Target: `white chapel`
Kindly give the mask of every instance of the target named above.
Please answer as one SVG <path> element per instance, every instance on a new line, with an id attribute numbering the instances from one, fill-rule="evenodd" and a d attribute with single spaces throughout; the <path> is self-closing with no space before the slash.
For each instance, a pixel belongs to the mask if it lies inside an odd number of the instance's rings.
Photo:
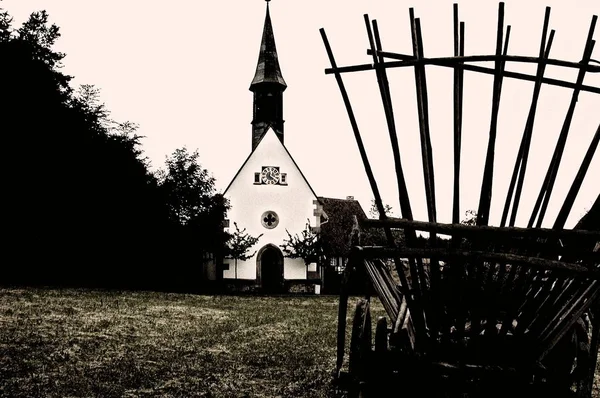
<path id="1" fill-rule="evenodd" d="M 256 251 L 255 255 L 247 261 L 237 261 L 237 267 L 232 259 L 224 259 L 222 267 L 222 281 L 244 285 L 267 292 L 293 291 L 295 286 L 319 294 L 320 272 L 315 262 L 306 266 L 302 259 L 285 258 L 280 247 L 288 237 L 286 229 L 293 235 L 302 232 L 308 220 L 311 226 L 318 229 L 322 220 L 322 207 L 318 198 L 284 144 L 283 94 L 287 87 L 280 70 L 271 21 L 268 2 L 256 72 L 250 86 L 253 96 L 252 144 L 250 153 L 224 192 L 224 196 L 230 200 L 231 208 L 227 215 L 228 232 L 235 232 L 234 224 L 253 236 L 263 235 L 249 253 Z"/>

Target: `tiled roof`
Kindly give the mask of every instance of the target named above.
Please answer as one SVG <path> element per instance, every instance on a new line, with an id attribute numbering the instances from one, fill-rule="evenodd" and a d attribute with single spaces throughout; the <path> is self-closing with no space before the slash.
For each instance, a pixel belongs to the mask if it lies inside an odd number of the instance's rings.
<path id="1" fill-rule="evenodd" d="M 339 256 L 347 256 L 350 249 L 350 234 L 352 230 L 354 215 L 360 220 L 368 218 L 367 217 L 359 202 L 355 200 L 342 199 L 319 197 L 319 199 L 323 205 L 323 210 L 327 216 L 328 221 L 321 225 L 321 237 L 330 255 Z"/>

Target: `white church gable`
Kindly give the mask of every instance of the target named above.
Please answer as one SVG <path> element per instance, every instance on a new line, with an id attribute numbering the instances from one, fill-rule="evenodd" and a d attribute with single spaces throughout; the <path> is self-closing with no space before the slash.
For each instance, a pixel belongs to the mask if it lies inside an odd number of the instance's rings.
<path id="1" fill-rule="evenodd" d="M 286 229 L 293 235 L 302 231 L 309 220 L 312 227 L 318 223 L 314 214 L 316 196 L 286 149 L 270 127 L 258 145 L 248 158 L 225 192 L 225 196 L 230 200 L 231 208 L 228 213 L 229 225 L 229 232 L 235 232 L 234 221 L 240 229 L 246 228 L 248 233 L 254 236 L 264 234 L 250 252 L 257 251 L 257 255 L 246 261 L 237 261 L 237 279 L 257 279 L 257 261 L 260 249 L 270 244 L 279 248 L 287 237 Z M 302 259 L 294 259 L 284 258 L 284 278 L 287 280 L 307 279 L 307 269 Z M 224 278 L 235 278 L 235 267 L 233 259 L 225 259 L 229 266 L 223 273 Z"/>

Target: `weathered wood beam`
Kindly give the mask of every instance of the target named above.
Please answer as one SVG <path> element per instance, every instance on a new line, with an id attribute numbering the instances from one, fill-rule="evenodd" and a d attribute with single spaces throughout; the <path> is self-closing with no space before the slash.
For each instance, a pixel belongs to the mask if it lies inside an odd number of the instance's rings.
<path id="1" fill-rule="evenodd" d="M 576 87 L 572 94 L 571 100 L 552 158 L 529 221 L 527 227 L 532 227 L 535 223 L 537 227 L 541 227 L 552 192 L 566 143 L 575 109 L 578 99 L 581 85 L 585 76 L 585 70 L 580 68 L 576 83 Z M 582 64 L 588 64 L 593 50 L 594 44 L 593 36 L 597 19 L 595 15 L 591 22 L 586 42 L 582 59 Z"/>
<path id="2" fill-rule="evenodd" d="M 389 134 L 393 152 L 401 210 L 403 215 L 408 218 L 412 218 L 412 212 L 402 166 L 399 149 L 390 91 L 385 69 L 376 68 L 376 75 Z M 375 55 L 376 43 L 378 47 L 381 47 L 381 42 L 379 36 L 376 22 L 374 20 L 374 26 L 376 33 L 376 37 L 374 37 L 368 15 L 366 13 L 364 17 L 368 38 L 371 48 Z M 394 259 L 395 266 L 400 278 L 401 283 L 406 292 L 409 290 L 409 284 L 402 269 L 402 265 L 399 259 Z M 376 201 L 376 205 L 380 214 L 380 218 L 387 218 L 383 204 Z M 410 240 L 416 239 L 416 235 L 414 231 L 407 231 L 406 237 Z M 393 235 L 385 233 L 388 238 L 388 244 L 395 247 L 395 242 L 389 238 Z M 379 61 L 378 57 L 373 54 L 373 61 L 377 65 Z M 415 267 L 415 259 L 409 259 L 410 263 Z M 407 300 L 411 301 L 413 298 L 409 296 Z"/>
<path id="3" fill-rule="evenodd" d="M 528 266 L 539 269 L 571 272 L 578 277 L 587 277 L 600 280 L 600 270 L 596 269 L 589 269 L 581 265 L 536 257 L 529 257 L 505 253 L 495 253 L 479 251 L 473 251 L 446 249 L 428 249 L 406 248 L 393 248 L 378 246 L 356 247 L 363 258 L 371 258 L 382 257 L 393 258 L 393 256 L 406 257 L 412 256 L 430 258 L 433 256 L 442 259 L 460 259 L 468 258 L 476 261 L 497 262 L 506 262 L 512 265 L 516 264 Z M 595 253 L 597 258 L 600 259 L 600 253 Z"/>
<path id="4" fill-rule="evenodd" d="M 428 103 L 425 71 L 424 66 L 415 65 L 414 69 L 420 139 L 421 148 L 426 199 L 429 221 L 434 222 L 436 217 L 435 210 L 435 192 L 433 170 L 432 153 L 429 130 L 428 111 Z M 422 42 L 419 19 L 414 17 L 414 10 L 411 6 L 409 10 L 413 54 L 417 59 L 424 57 L 423 53 Z M 424 302 L 420 303 L 424 311 L 429 299 L 426 284 L 424 272 L 422 264 L 418 264 L 421 266 L 415 268 L 411 268 L 411 272 L 415 286 L 415 290 Z M 423 318 L 418 320 L 417 327 L 425 326 L 425 317 L 421 312 L 413 315 Z"/>
<path id="5" fill-rule="evenodd" d="M 509 225 L 514 226 L 520 200 L 527 164 L 529 151 L 537 107 L 544 73 L 546 64 L 542 61 L 538 65 L 532 99 L 526 124 L 519 150 L 513 171 L 500 224 L 502 226 L 506 225 L 509 210 L 512 200 L 512 210 Z M 548 32 L 550 13 L 551 9 L 547 6 L 545 15 L 539 52 L 541 59 L 548 59 L 554 35 L 554 30 L 551 31 L 547 44 L 546 41 Z M 514 191 L 516 184 L 516 193 Z"/>
<path id="6" fill-rule="evenodd" d="M 454 68 L 454 108 L 454 173 L 453 196 L 453 211 L 452 222 L 456 224 L 460 223 L 460 165 L 461 155 L 462 121 L 463 99 L 463 87 L 464 69 Z M 454 56 L 456 57 L 464 55 L 464 22 L 459 24 L 458 9 L 458 4 L 454 3 L 453 7 L 454 31 Z"/>
<path id="7" fill-rule="evenodd" d="M 539 270 L 518 266 L 514 264 L 511 264 L 511 269 L 507 278 L 506 286 L 514 286 L 511 296 L 511 299 L 509 307 L 506 312 L 502 322 L 501 328 L 499 332 L 499 336 L 506 336 L 508 330 L 513 328 L 513 322 L 515 318 L 517 318 L 519 309 L 518 300 L 515 299 L 515 296 L 523 294 L 530 285 L 539 272 Z"/>
<path id="8" fill-rule="evenodd" d="M 470 62 L 494 62 L 499 60 L 507 62 L 530 63 L 540 63 L 541 59 L 534 57 L 510 55 L 476 55 L 457 57 L 443 57 L 416 59 L 410 55 L 388 52 L 381 52 L 379 55 L 392 59 L 397 59 L 401 61 L 392 61 L 384 63 L 382 67 L 389 68 L 398 67 L 413 66 L 416 64 L 432 64 L 432 62 L 439 65 L 455 65 Z M 561 66 L 573 68 L 592 73 L 600 72 L 600 66 L 568 61 L 553 59 L 549 59 L 545 61 L 547 65 Z M 373 64 L 360 64 L 338 68 L 329 68 L 325 69 L 325 74 L 344 73 L 355 71 L 374 69 Z M 348 68 L 360 68 L 352 71 Z"/>
<path id="9" fill-rule="evenodd" d="M 570 237 L 575 238 L 596 239 L 600 239 L 600 232 L 583 230 L 569 229 L 532 228 L 512 227 L 475 226 L 459 224 L 437 223 L 396 218 L 389 218 L 385 221 L 374 219 L 367 219 L 359 221 L 362 228 L 379 228 L 388 227 L 393 229 L 404 228 L 411 228 L 420 231 L 436 232 L 442 234 L 454 234 L 475 235 L 483 234 L 512 236 L 516 237 L 563 238 Z"/>
<path id="10" fill-rule="evenodd" d="M 495 61 L 495 71 L 492 98 L 492 107 L 490 125 L 489 136 L 483 175 L 477 217 L 476 225 L 488 225 L 492 194 L 493 175 L 495 154 L 495 146 L 497 131 L 497 125 L 503 76 L 504 62 L 498 59 Z M 504 44 L 504 51 L 502 50 L 504 26 L 504 3 L 500 1 L 498 11 L 498 17 L 496 55 L 507 54 L 508 41 L 510 34 L 510 25 L 507 29 L 506 40 Z"/>
<path id="11" fill-rule="evenodd" d="M 381 196 L 368 159 L 352 107 L 344 83 L 340 74 L 336 72 L 335 76 L 352 128 L 368 179 L 376 199 L 381 204 Z M 338 318 L 338 330 L 337 359 L 338 373 L 342 366 L 345 346 L 345 335 L 347 306 L 348 294 L 345 290 L 340 293 L 340 302 Z M 336 68 L 336 61 L 324 29 L 320 28 L 320 33 L 329 59 L 332 67 Z M 385 228 L 386 235 L 388 241 L 393 240 L 390 228 Z M 383 215 L 385 218 L 385 211 Z"/>
<path id="12" fill-rule="evenodd" d="M 347 111 L 350 122 L 357 144 L 363 165 L 377 205 L 380 213 L 380 217 L 384 219 L 387 217 L 383 208 L 381 196 L 380 192 L 371 167 L 355 116 L 344 83 L 340 74 L 336 72 L 335 77 L 345 106 Z M 324 29 L 321 27 L 320 32 L 328 57 L 333 68 L 336 68 L 336 62 L 330 45 Z M 386 237 L 390 244 L 394 242 L 393 237 L 389 228 L 384 228 Z"/>
<path id="13" fill-rule="evenodd" d="M 495 69 L 474 65 L 464 64 L 464 58 L 458 57 L 453 58 L 433 58 L 418 60 L 421 64 L 454 68 L 458 68 L 463 70 L 494 75 Z M 325 74 L 358 72 L 375 69 L 373 64 L 363 64 L 359 65 L 349 66 L 325 70 Z M 397 56 L 407 57 L 409 60 L 399 61 L 385 62 L 380 65 L 384 68 L 407 67 L 413 66 L 417 62 L 408 55 L 399 55 Z M 575 83 L 557 79 L 549 78 L 543 78 L 542 81 L 545 84 L 573 89 L 577 86 Z M 535 82 L 536 76 L 523 73 L 508 71 L 504 71 L 504 77 Z M 600 88 L 595 86 L 581 85 L 580 90 L 582 91 L 600 94 Z"/>
<path id="14" fill-rule="evenodd" d="M 600 123 L 592 140 L 576 176 L 566 197 L 562 207 L 557 217 L 553 226 L 553 229 L 559 229 L 563 228 L 569 215 L 580 188 L 584 179 L 600 140 Z"/>
<path id="15" fill-rule="evenodd" d="M 540 361 L 544 359 L 551 351 L 558 342 L 563 338 L 565 334 L 577 321 L 596 301 L 600 295 L 600 281 L 597 279 L 590 282 L 586 288 L 577 295 L 570 301 L 568 306 L 555 317 L 549 324 L 554 326 L 545 335 L 541 336 L 541 353 L 538 359 Z"/>

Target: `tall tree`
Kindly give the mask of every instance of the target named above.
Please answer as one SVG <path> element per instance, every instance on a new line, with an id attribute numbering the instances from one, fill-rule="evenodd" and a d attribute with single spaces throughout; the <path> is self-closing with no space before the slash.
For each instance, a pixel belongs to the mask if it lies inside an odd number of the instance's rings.
<path id="1" fill-rule="evenodd" d="M 171 219 L 182 225 L 186 225 L 197 216 L 208 209 L 212 204 L 211 200 L 215 193 L 215 181 L 214 177 L 210 176 L 208 170 L 201 167 L 198 162 L 199 154 L 197 150 L 191 153 L 184 147 L 174 151 L 166 160 L 166 171 L 159 172 L 158 176 L 161 184 L 168 196 L 168 205 Z"/>
<path id="2" fill-rule="evenodd" d="M 0 42 L 7 42 L 10 38 L 11 34 L 11 30 L 12 18 L 1 6 L 0 8 Z"/>
<path id="3" fill-rule="evenodd" d="M 207 252 L 222 255 L 229 236 L 223 229 L 223 222 L 227 211 L 230 207 L 228 201 L 223 195 L 216 192 L 214 177 L 209 174 L 208 170 L 202 167 L 199 162 L 199 154 L 197 150 L 191 153 L 184 147 L 174 151 L 165 163 L 166 169 L 158 172 L 159 183 L 165 199 L 171 222 L 178 226 L 179 231 L 178 236 L 181 241 L 180 250 L 185 251 L 188 255 L 197 256 Z"/>
<path id="4" fill-rule="evenodd" d="M 64 54 L 52 50 L 60 34 L 58 27 L 50 22 L 46 11 L 33 13 L 20 28 L 12 31 L 9 14 L 2 11 L 0 15 L 0 73 L 3 77 L 0 105 L 4 152 L 1 161 L 5 170 L 9 170 L 2 182 L 5 201 L 2 228 L 6 237 L 7 256 L 27 281 L 37 278 L 40 283 L 83 284 L 111 284 L 142 281 L 150 273 L 139 274 L 134 270 L 156 257 L 157 246 L 154 241 L 161 238 L 167 218 L 156 180 L 141 157 L 140 136 L 109 128 L 106 107 L 99 103 L 98 90 L 86 85 L 76 92 L 70 85 L 70 77 L 60 72 Z M 128 264 L 127 272 L 122 272 L 124 263 Z"/>

